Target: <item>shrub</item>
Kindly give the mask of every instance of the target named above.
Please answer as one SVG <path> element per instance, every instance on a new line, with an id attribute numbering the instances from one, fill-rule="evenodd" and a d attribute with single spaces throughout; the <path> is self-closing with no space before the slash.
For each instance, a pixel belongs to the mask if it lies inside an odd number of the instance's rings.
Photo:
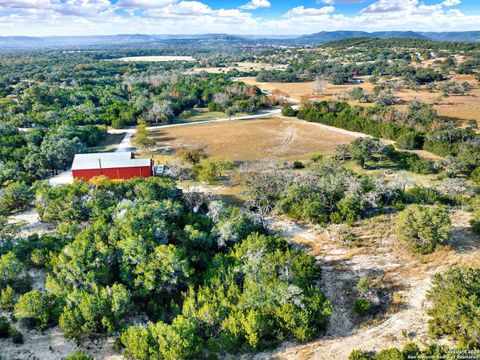
<path id="1" fill-rule="evenodd" d="M 123 345 L 125 349 L 123 351 L 123 356 L 128 359 L 149 360 L 150 358 L 150 353 L 149 349 L 153 340 L 149 329 L 145 328 L 141 326 L 131 326 L 120 335 L 120 341 Z"/>
<path id="2" fill-rule="evenodd" d="M 395 348 L 391 348 L 393 349 L 386 349 L 381 351 L 375 356 L 375 360 L 404 360 L 404 357 L 401 351 Z"/>
<path id="3" fill-rule="evenodd" d="M 6 311 L 12 311 L 14 306 L 14 300 L 15 292 L 13 288 L 9 285 L 8 285 L 3 289 L 1 291 L 1 298 L 0 303 L 2 308 Z"/>
<path id="4" fill-rule="evenodd" d="M 372 309 L 373 305 L 371 301 L 367 299 L 361 298 L 357 298 L 354 303 L 354 312 L 361 316 L 364 316 L 370 313 Z"/>
<path id="5" fill-rule="evenodd" d="M 415 149 L 421 147 L 422 140 L 418 133 L 412 132 L 406 132 L 401 135 L 397 138 L 396 143 L 400 149 L 408 149 L 410 150 Z"/>
<path id="6" fill-rule="evenodd" d="M 458 340 L 461 346 L 480 347 L 480 318 L 478 315 L 480 312 L 480 269 L 457 267 L 449 270 L 442 274 L 437 274 L 433 276 L 432 288 L 428 295 L 429 300 L 432 302 L 432 306 L 428 313 L 431 317 L 429 324 L 429 331 L 431 335 L 436 336 L 449 335 Z"/>
<path id="7" fill-rule="evenodd" d="M 67 357 L 65 360 L 94 360 L 94 358 L 92 356 L 88 355 L 83 351 L 79 350 L 78 349 L 75 353 Z"/>
<path id="8" fill-rule="evenodd" d="M 10 329 L 9 335 L 11 338 L 13 343 L 16 344 L 23 344 L 24 342 L 23 334 L 16 329 L 15 327 L 11 326 Z"/>
<path id="9" fill-rule="evenodd" d="M 24 265 L 18 258 L 13 251 L 7 253 L 0 256 L 0 288 L 10 285 L 18 291 L 23 290 L 29 287 L 29 283 L 30 279 L 26 273 L 24 269 Z"/>
<path id="10" fill-rule="evenodd" d="M 349 225 L 343 224 L 345 225 L 340 225 L 336 232 L 336 236 L 341 244 L 345 246 L 352 247 L 358 247 L 362 245 L 361 241 L 355 235 L 352 231 L 351 227 Z"/>
<path id="11" fill-rule="evenodd" d="M 356 286 L 356 288 L 361 294 L 365 293 L 369 290 L 370 286 L 370 282 L 368 278 L 364 277 L 361 277 Z"/>
<path id="12" fill-rule="evenodd" d="M 363 211 L 364 207 L 361 201 L 357 196 L 349 195 L 339 201 L 336 206 L 338 212 L 341 216 L 343 220 L 347 222 L 347 224 L 351 224 L 355 222 L 359 218 Z"/>
<path id="13" fill-rule="evenodd" d="M 364 351 L 358 350 L 353 350 L 350 354 L 348 359 L 351 360 L 374 360 L 374 357 L 369 353 Z"/>
<path id="14" fill-rule="evenodd" d="M 452 231 L 452 224 L 447 212 L 440 207 L 427 207 L 416 205 L 412 205 L 408 207 L 398 216 L 396 228 L 396 233 L 399 239 L 410 244 L 415 252 L 426 254 L 433 252 L 438 246 L 444 243 L 450 238 Z"/>
<path id="15" fill-rule="evenodd" d="M 121 129 L 125 128 L 127 124 L 126 120 L 120 117 L 115 117 L 117 118 L 113 119 L 111 124 L 114 129 Z"/>
<path id="16" fill-rule="evenodd" d="M 427 358 L 430 359 L 451 359 L 455 358 L 455 354 L 458 354 L 458 350 L 462 351 L 462 353 L 466 354 L 465 349 L 450 349 L 444 346 L 438 346 L 434 344 L 425 346 L 427 347 L 422 352 L 416 344 L 409 342 L 400 350 L 396 348 L 387 349 L 383 350 L 376 354 L 372 352 L 368 352 L 357 350 L 353 350 L 349 356 L 349 360 L 396 360 L 419 359 Z"/>
<path id="17" fill-rule="evenodd" d="M 296 169 L 303 169 L 305 167 L 303 163 L 300 161 L 294 161 L 293 164 L 293 168 Z"/>
<path id="18" fill-rule="evenodd" d="M 8 338 L 9 334 L 10 326 L 8 319 L 2 316 L 0 316 L 0 338 Z"/>
<path id="19" fill-rule="evenodd" d="M 55 298 L 49 295 L 44 295 L 37 290 L 33 290 L 21 296 L 14 308 L 14 314 L 16 319 L 26 321 L 29 326 L 42 330 L 46 328 L 50 322 L 54 320 L 52 317 L 57 309 Z"/>
<path id="20" fill-rule="evenodd" d="M 477 167 L 476 169 L 472 171 L 469 177 L 470 180 L 478 186 L 480 186 L 480 167 Z"/>
<path id="21" fill-rule="evenodd" d="M 324 155 L 318 154 L 313 154 L 310 159 L 312 162 L 316 163 L 322 161 L 324 157 L 322 156 Z"/>
<path id="22" fill-rule="evenodd" d="M 473 232 L 480 234 L 480 196 L 478 196 L 474 199 L 473 204 L 473 210 L 472 215 L 470 221 L 470 223 L 472 227 Z"/>
<path id="23" fill-rule="evenodd" d="M 447 200 L 438 190 L 431 188 L 416 186 L 407 190 L 405 193 L 406 202 L 412 204 L 430 205 L 439 204 L 446 204 Z"/>
<path id="24" fill-rule="evenodd" d="M 25 209 L 33 200 L 34 196 L 29 186 L 22 182 L 14 182 L 1 190 L 0 194 L 1 204 L 2 208 L 4 208 L 6 212 L 21 210 Z"/>
<path id="25" fill-rule="evenodd" d="M 194 166 L 193 169 L 194 173 L 197 175 L 198 180 L 202 182 L 213 183 L 220 177 L 221 177 L 224 171 L 233 169 L 234 165 L 231 161 L 223 161 L 211 159 L 202 159 L 199 164 Z"/>
<path id="26" fill-rule="evenodd" d="M 289 105 L 282 108 L 282 114 L 283 116 L 292 117 L 296 117 L 298 113 L 298 110 L 293 109 L 293 107 Z"/>

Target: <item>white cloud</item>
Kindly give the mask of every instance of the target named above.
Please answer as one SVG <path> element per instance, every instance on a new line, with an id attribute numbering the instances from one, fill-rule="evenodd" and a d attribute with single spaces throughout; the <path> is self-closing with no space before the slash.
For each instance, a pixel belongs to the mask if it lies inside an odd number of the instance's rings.
<path id="1" fill-rule="evenodd" d="M 466 14 L 453 7 L 460 4 L 460 0 L 437 0 L 436 4 L 426 6 L 422 0 L 377 0 L 355 15 L 349 16 L 340 13 L 331 5 L 312 7 L 296 6 L 275 19 L 266 19 L 255 16 L 245 9 L 235 8 L 215 8 L 200 0 L 120 0 L 115 4 L 111 4 L 109 0 L 0 0 L 0 35 L 79 35 L 129 33 L 160 33 L 177 34 L 208 33 L 212 32 L 242 34 L 304 34 L 322 31 L 345 30 L 363 30 L 368 31 L 389 30 L 441 31 L 479 30 L 480 16 Z M 345 3 L 362 2 L 359 0 L 322 0 L 322 2 Z"/>
<path id="2" fill-rule="evenodd" d="M 271 5 L 270 1 L 266 0 L 251 0 L 251 1 L 244 5 L 240 7 L 240 9 L 247 10 L 254 10 L 260 8 L 267 8 L 271 7 Z"/>
<path id="3" fill-rule="evenodd" d="M 303 6 L 299 6 L 290 10 L 284 15 L 286 18 L 303 17 L 314 17 L 329 14 L 335 11 L 335 8 L 332 6 L 327 6 L 320 8 L 306 8 Z"/>
<path id="4" fill-rule="evenodd" d="M 365 1 L 367 0 L 317 0 L 316 2 L 321 4 L 332 5 L 336 4 L 337 3 L 360 3 Z"/>

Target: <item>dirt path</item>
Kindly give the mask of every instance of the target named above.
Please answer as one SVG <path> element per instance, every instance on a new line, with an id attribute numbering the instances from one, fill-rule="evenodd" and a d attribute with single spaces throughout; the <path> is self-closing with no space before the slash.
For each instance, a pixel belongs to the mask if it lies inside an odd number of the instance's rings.
<path id="1" fill-rule="evenodd" d="M 279 153 L 284 151 L 288 149 L 290 145 L 294 140 L 296 136 L 296 129 L 291 126 L 289 126 L 286 131 L 286 135 L 280 145 L 276 147 L 273 151 L 275 153 Z"/>
<path id="2" fill-rule="evenodd" d="M 51 224 L 41 223 L 37 213 L 36 213 L 35 209 L 31 209 L 12 215 L 8 217 L 8 221 L 10 224 L 14 224 L 22 228 L 16 235 L 20 237 L 25 237 L 35 233 L 41 234 L 52 231 L 55 227 Z"/>

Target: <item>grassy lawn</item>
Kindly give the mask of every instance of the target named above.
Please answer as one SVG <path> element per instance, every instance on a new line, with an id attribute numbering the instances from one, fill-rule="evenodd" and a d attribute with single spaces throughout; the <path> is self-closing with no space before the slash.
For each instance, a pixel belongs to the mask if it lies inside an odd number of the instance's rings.
<path id="1" fill-rule="evenodd" d="M 228 115 L 223 112 L 208 111 L 208 108 L 198 108 L 193 110 L 193 114 L 189 116 L 185 117 L 180 116 L 174 120 L 177 122 L 192 122 L 197 121 L 216 120 L 221 119 L 228 118 Z M 248 115 L 244 113 L 236 113 L 231 117 L 236 117 Z"/>
<path id="2" fill-rule="evenodd" d="M 96 147 L 88 148 L 89 152 L 110 152 L 115 150 L 116 149 L 116 145 L 120 144 L 123 139 L 125 136 L 125 134 L 112 134 L 108 133 L 105 139 L 101 142 Z"/>

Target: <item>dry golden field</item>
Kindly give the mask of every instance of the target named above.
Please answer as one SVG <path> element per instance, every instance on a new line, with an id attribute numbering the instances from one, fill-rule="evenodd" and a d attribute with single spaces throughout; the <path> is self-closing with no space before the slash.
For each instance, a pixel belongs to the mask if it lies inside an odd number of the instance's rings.
<path id="1" fill-rule="evenodd" d="M 191 73 L 198 73 L 202 72 L 215 73 L 226 73 L 231 70 L 245 71 L 246 72 L 250 71 L 271 70 L 286 70 L 286 65 L 273 64 L 250 62 L 240 62 L 238 64 L 226 67 L 217 67 L 195 68 L 188 72 Z"/>
<path id="2" fill-rule="evenodd" d="M 205 146 L 209 156 L 236 161 L 251 161 L 263 159 L 286 160 L 308 159 L 311 155 L 319 153 L 326 154 L 332 153 L 336 145 L 349 143 L 358 136 L 354 134 L 340 129 L 330 128 L 320 124 L 310 123 L 295 119 L 280 118 L 276 118 L 242 121 L 233 121 L 159 129 L 152 131 L 152 137 L 156 141 L 158 148 L 170 148 L 177 152 L 185 148 L 196 146 Z"/>
<path id="3" fill-rule="evenodd" d="M 469 93 L 461 96 L 455 95 L 444 98 L 441 92 L 437 91 L 431 93 L 423 88 L 418 91 L 408 90 L 404 90 L 394 93 L 403 104 L 396 107 L 403 111 L 406 107 L 408 102 L 417 99 L 423 102 L 431 104 L 435 104 L 434 107 L 440 116 L 462 121 L 475 120 L 480 123 L 480 90 L 474 77 L 470 75 L 455 75 L 451 80 L 458 82 L 462 82 L 466 81 L 472 84 L 474 87 Z M 251 78 L 243 78 L 242 81 L 248 84 L 257 86 L 264 90 L 270 91 L 279 90 L 295 99 L 310 98 L 314 97 L 313 92 L 313 82 L 291 83 L 268 83 L 256 81 L 252 76 Z M 328 84 L 322 95 L 315 97 L 322 99 L 336 99 L 339 95 L 356 87 L 361 87 L 368 93 L 372 93 L 374 85 L 367 82 L 360 84 L 336 85 Z"/>

